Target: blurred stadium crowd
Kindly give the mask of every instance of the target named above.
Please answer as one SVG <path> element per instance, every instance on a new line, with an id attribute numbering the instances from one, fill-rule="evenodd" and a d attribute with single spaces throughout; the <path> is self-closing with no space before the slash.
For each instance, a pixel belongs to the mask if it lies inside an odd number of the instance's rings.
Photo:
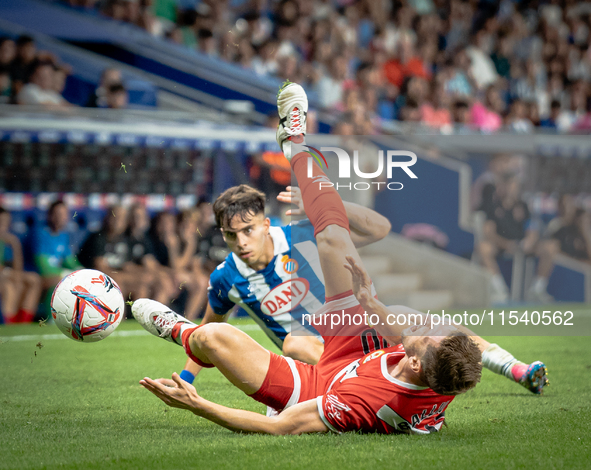
<path id="1" fill-rule="evenodd" d="M 8 37 L 0 37 L 0 104 L 13 104 L 42 106 L 50 111 L 73 106 L 62 97 L 71 68 L 68 64 L 62 63 L 57 55 L 44 51 L 39 51 L 33 38 L 29 36 L 21 36 L 15 39 Z M 88 96 L 86 106 L 119 109 L 125 108 L 128 103 L 128 95 L 120 71 L 116 69 L 106 69 L 102 74 L 100 84 L 94 92 Z"/>
<path id="2" fill-rule="evenodd" d="M 583 132 L 591 129 L 590 87 L 591 71 L 590 22 L 591 6 L 572 0 L 504 0 L 500 2 L 481 0 L 316 0 L 60 0 L 72 7 L 146 29 L 152 34 L 265 75 L 301 82 L 321 107 L 339 114 L 342 122 L 349 125 L 344 131 L 362 135 L 375 133 L 380 121 L 393 119 L 414 122 L 445 132 L 494 132 L 500 130 L 528 133 L 539 127 L 551 132 Z M 57 102 L 66 68 L 49 57 L 55 70 L 52 81 L 48 67 L 42 74 L 32 68 L 33 48 L 19 43 L 17 57 L 11 60 L 9 40 L 4 39 L 0 56 L 2 94 L 22 103 L 30 103 L 32 93 L 20 93 L 21 84 L 28 82 L 52 93 Z M 119 77 L 105 77 L 98 99 L 90 102 L 109 107 L 125 107 L 124 86 Z M 48 57 L 38 56 L 45 63 Z"/>
<path id="3" fill-rule="evenodd" d="M 228 253 L 220 232 L 215 229 L 211 204 L 201 201 L 193 208 L 176 213 L 163 211 L 154 215 L 151 219 L 144 205 L 136 204 L 129 207 L 119 205 L 108 208 L 98 231 L 92 232 L 75 222 L 77 213 L 73 214 L 62 200 L 57 200 L 48 207 L 46 223 L 34 225 L 26 237 L 20 238 L 10 232 L 11 213 L 0 207 L 0 280 L 1 316 L 6 323 L 29 322 L 36 318 L 48 318 L 51 295 L 55 286 L 67 273 L 83 267 L 97 269 L 111 276 L 119 285 L 126 300 L 148 296 L 167 304 L 173 304 L 189 318 L 197 318 L 206 304 L 209 275 Z"/>
<path id="4" fill-rule="evenodd" d="M 554 217 L 544 220 L 544 215 L 530 211 L 531 203 L 524 196 L 524 179 L 522 160 L 520 156 L 502 154 L 491 158 L 488 170 L 479 176 L 473 184 L 471 198 L 472 209 L 480 217 L 476 217 L 474 256 L 492 275 L 491 282 L 491 303 L 506 303 L 510 297 L 510 292 L 501 272 L 498 261 L 503 258 L 513 258 L 519 253 L 526 257 L 537 258 L 537 265 L 535 275 L 525 296 L 526 301 L 548 303 L 553 300 L 546 291 L 556 256 L 560 254 L 584 262 L 591 262 L 591 220 L 582 198 L 583 194 L 573 194 L 562 192 L 556 201 Z"/>

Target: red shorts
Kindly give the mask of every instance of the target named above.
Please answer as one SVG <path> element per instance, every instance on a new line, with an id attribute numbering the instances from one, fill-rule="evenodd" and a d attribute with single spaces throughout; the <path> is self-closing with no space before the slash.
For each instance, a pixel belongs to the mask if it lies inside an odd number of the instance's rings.
<path id="1" fill-rule="evenodd" d="M 375 350 L 380 349 L 386 344 L 369 326 L 357 328 L 358 332 L 355 336 L 338 336 L 339 331 L 323 331 L 329 335 L 323 337 L 325 344 L 321 359 L 317 365 L 310 365 L 288 357 L 278 355 L 272 352 L 268 372 L 260 389 L 250 397 L 278 411 L 301 402 L 316 398 L 323 394 L 334 376 L 340 371 L 354 361 Z M 363 314 L 364 310 L 350 291 L 337 296 L 329 298 L 317 314 L 336 315 L 350 315 Z M 352 329 L 347 328 L 339 332 L 352 333 Z"/>

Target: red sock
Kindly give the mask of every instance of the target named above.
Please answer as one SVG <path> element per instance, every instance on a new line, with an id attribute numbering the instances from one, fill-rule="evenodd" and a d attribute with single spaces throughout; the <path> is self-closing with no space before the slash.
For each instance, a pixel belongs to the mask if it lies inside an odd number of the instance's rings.
<path id="1" fill-rule="evenodd" d="M 201 366 L 205 368 L 211 368 L 215 367 L 214 365 L 209 363 L 205 363 L 195 356 L 192 352 L 189 345 L 189 338 L 192 333 L 203 325 L 192 328 L 188 328 L 183 331 L 181 337 L 182 344 L 188 357 L 196 363 Z M 173 327 L 172 334 L 172 339 L 176 342 L 179 334 L 181 330 L 179 322 Z"/>
<path id="2" fill-rule="evenodd" d="M 312 178 L 308 178 L 307 172 L 309 153 L 302 152 L 291 158 L 291 166 L 294 172 L 300 188 L 305 209 L 306 209 L 306 214 L 314 227 L 314 234 L 315 236 L 325 228 L 330 225 L 337 225 L 346 229 L 350 232 L 348 219 L 346 213 L 341 197 L 333 186 L 329 186 L 330 181 L 318 165 L 314 161 L 312 164 Z M 297 142 L 298 137 L 302 136 L 296 136 L 292 139 Z M 320 182 L 324 183 L 321 188 Z"/>
<path id="3" fill-rule="evenodd" d="M 21 312 L 17 312 L 16 314 L 10 317 L 4 315 L 4 318 L 5 324 L 12 324 L 19 323 L 19 313 Z"/>
<path id="4" fill-rule="evenodd" d="M 33 321 L 35 316 L 36 315 L 32 312 L 28 310 L 22 309 L 20 309 L 17 315 L 18 317 L 18 321 L 22 323 L 29 323 Z"/>

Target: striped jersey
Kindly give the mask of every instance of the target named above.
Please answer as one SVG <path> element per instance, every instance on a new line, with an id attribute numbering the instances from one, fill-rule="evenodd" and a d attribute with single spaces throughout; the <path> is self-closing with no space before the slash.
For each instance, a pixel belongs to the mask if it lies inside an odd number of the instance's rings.
<path id="1" fill-rule="evenodd" d="M 306 219 L 281 227 L 270 227 L 269 232 L 273 240 L 274 248 L 274 257 L 264 269 L 256 271 L 251 268 L 234 253 L 230 253 L 211 275 L 208 292 L 209 303 L 216 314 L 223 315 L 236 305 L 240 306 L 250 315 L 277 346 L 281 349 L 286 335 L 291 332 L 292 321 L 301 322 L 302 315 L 315 313 L 324 303 L 325 298 L 324 279 L 321 268 L 312 224 Z"/>

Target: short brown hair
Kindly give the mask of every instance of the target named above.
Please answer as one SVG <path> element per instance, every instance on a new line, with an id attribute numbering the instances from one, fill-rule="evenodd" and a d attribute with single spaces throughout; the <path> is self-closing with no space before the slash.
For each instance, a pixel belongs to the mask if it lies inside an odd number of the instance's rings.
<path id="1" fill-rule="evenodd" d="M 456 395 L 464 392 L 472 388 L 480 381 L 482 369 L 482 358 L 480 350 L 475 342 L 468 336 L 461 332 L 455 332 L 445 338 L 438 347 L 429 345 L 421 359 L 422 369 L 422 379 L 435 392 L 442 395 Z"/>
<path id="2" fill-rule="evenodd" d="M 264 213 L 265 207 L 265 194 L 258 190 L 247 185 L 243 184 L 228 189 L 219 196 L 213 205 L 213 210 L 218 228 L 222 227 L 224 223 L 229 223 L 236 215 L 240 216 L 243 222 L 247 222 L 252 217 L 260 213 Z"/>

